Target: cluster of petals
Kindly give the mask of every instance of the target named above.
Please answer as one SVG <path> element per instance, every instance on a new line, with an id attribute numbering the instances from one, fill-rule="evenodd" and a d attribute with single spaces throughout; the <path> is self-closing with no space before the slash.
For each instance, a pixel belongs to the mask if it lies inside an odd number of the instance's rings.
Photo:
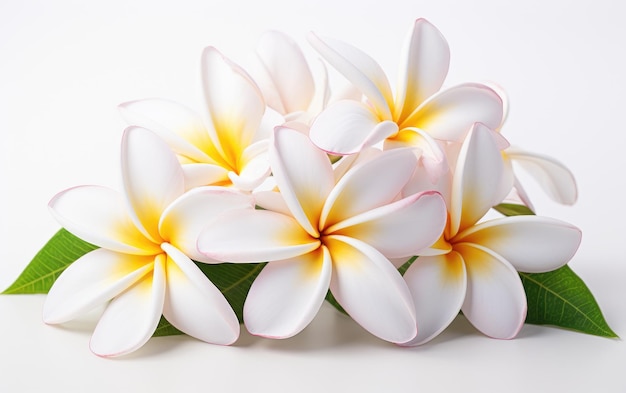
<path id="1" fill-rule="evenodd" d="M 70 233 L 99 247 L 73 262 L 54 283 L 44 304 L 44 321 L 51 324 L 64 323 L 99 307 L 105 307 L 91 338 L 91 351 L 102 356 L 116 356 L 135 351 L 150 339 L 163 316 L 180 331 L 206 342 L 227 345 L 237 340 L 241 324 L 222 292 L 201 272 L 196 263 L 267 263 L 251 285 L 243 310 L 243 323 L 252 334 L 272 338 L 286 338 L 298 334 L 311 322 L 329 293 L 361 327 L 383 340 L 407 346 L 423 344 L 440 334 L 461 311 L 476 328 L 492 338 L 515 337 L 526 317 L 526 298 L 518 272 L 545 272 L 561 267 L 572 258 L 581 240 L 580 229 L 561 221 L 532 215 L 483 220 L 488 210 L 506 200 L 533 206 L 513 170 L 513 162 L 527 169 L 556 202 L 574 204 L 577 192 L 573 176 L 563 164 L 546 156 L 511 147 L 501 133 L 507 105 L 497 88 L 471 82 L 443 89 L 450 58 L 448 44 L 438 30 L 425 19 L 416 20 L 407 37 L 395 96 L 382 69 L 371 57 L 347 43 L 311 34 L 308 42 L 351 83 L 350 89 L 332 95 L 324 64 L 316 78 L 298 44 L 280 32 L 267 32 L 260 40 L 256 51 L 257 68 L 249 74 L 211 46 L 203 50 L 201 65 L 205 110 L 200 113 L 176 102 L 154 98 L 121 103 L 121 113 L 130 126 L 123 134 L 121 159 L 123 194 L 101 186 L 80 186 L 59 193 L 50 202 L 51 213 Z M 397 268 L 417 256 L 402 276 Z"/>
<path id="2" fill-rule="evenodd" d="M 52 199 L 49 206 L 53 215 L 68 231 L 100 248 L 86 254 L 69 266 L 54 283 L 44 303 L 43 318 L 46 323 L 57 324 L 74 319 L 102 305 L 106 305 L 92 336 L 89 348 L 99 356 L 117 356 L 131 352 L 142 346 L 153 334 L 162 315 L 175 327 L 187 334 L 207 342 L 228 345 L 239 337 L 239 320 L 222 294 L 192 261 L 213 262 L 197 251 L 196 240 L 205 223 L 220 212 L 250 206 L 250 198 L 234 190 L 207 186 L 185 192 L 183 171 L 175 155 L 163 141 L 151 131 L 136 126 L 125 130 L 122 145 L 122 169 L 124 194 L 99 186 L 80 186 L 61 192 Z"/>
<path id="3" fill-rule="evenodd" d="M 446 206 L 439 192 L 427 191 L 400 197 L 401 192 L 411 178 L 418 159 L 412 149 L 394 149 L 352 166 L 341 176 L 337 176 L 325 152 L 315 147 L 305 134 L 291 128 L 277 128 L 273 135 L 270 152 L 271 167 L 280 194 L 264 198 L 263 209 L 239 209 L 226 212 L 210 223 L 198 239 L 199 251 L 211 258 L 231 262 L 269 262 L 253 283 L 244 306 L 244 319 L 247 329 L 253 334 L 276 338 L 292 337 L 306 327 L 316 314 L 329 290 L 337 301 L 354 320 L 374 335 L 390 342 L 403 343 L 413 339 L 416 333 L 415 309 L 408 289 L 400 274 L 388 258 L 407 259 L 433 244 L 441 235 L 445 223 Z"/>
<path id="4" fill-rule="evenodd" d="M 261 184 L 271 174 L 266 155 L 268 139 L 274 125 L 281 122 L 282 118 L 273 112 L 266 112 L 266 106 L 262 92 L 246 71 L 225 57 L 213 47 L 207 47 L 202 54 L 202 84 L 206 107 L 205 116 L 203 117 L 184 105 L 164 99 L 146 99 L 124 103 L 120 105 L 122 115 L 130 125 L 145 127 L 153 131 L 163 138 L 176 153 L 183 166 L 186 188 L 208 185 L 233 186 L 241 190 L 250 191 Z"/>
<path id="5" fill-rule="evenodd" d="M 365 97 L 366 101 L 342 100 L 331 105 L 313 121 L 310 134 L 314 143 L 324 150 L 334 154 L 354 154 L 366 147 L 382 144 L 385 149 L 401 146 L 416 146 L 423 150 L 423 164 L 434 180 L 447 169 L 446 157 L 438 141 L 461 141 L 473 123 L 480 122 L 494 129 L 502 123 L 503 105 L 501 97 L 489 86 L 476 83 L 466 83 L 441 90 L 443 83 L 447 75 L 450 57 L 448 44 L 437 28 L 424 19 L 418 19 L 412 27 L 406 40 L 400 72 L 401 79 L 394 97 L 385 73 L 375 60 L 357 48 L 340 41 L 311 34 L 310 41 L 313 47 L 332 65 L 358 88 Z"/>
<path id="6" fill-rule="evenodd" d="M 525 320 L 527 307 L 525 294 L 518 272 L 538 273 L 557 269 L 569 261 L 577 250 L 581 240 L 581 231 L 572 225 L 555 219 L 529 215 L 499 218 L 481 221 L 490 208 L 502 201 L 510 188 L 499 142 L 499 134 L 478 122 L 472 128 L 458 151 L 454 168 L 442 178 L 437 188 L 443 193 L 448 205 L 448 220 L 441 238 L 432 248 L 421 252 L 404 276 L 414 298 L 419 329 L 417 336 L 405 345 L 419 345 L 432 339 L 447 327 L 461 310 L 466 318 L 479 330 L 490 337 L 505 339 L 515 337 Z"/>

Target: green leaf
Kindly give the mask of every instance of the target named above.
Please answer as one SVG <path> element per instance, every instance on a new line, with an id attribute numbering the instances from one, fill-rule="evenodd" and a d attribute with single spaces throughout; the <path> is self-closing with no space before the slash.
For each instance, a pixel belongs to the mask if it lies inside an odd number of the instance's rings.
<path id="1" fill-rule="evenodd" d="M 251 285 L 254 280 L 265 266 L 265 263 L 236 264 L 230 263 L 212 264 L 196 263 L 201 270 L 216 286 L 223 294 L 235 312 L 240 323 L 243 322 L 243 306 Z M 163 336 L 181 334 L 183 333 L 175 328 L 164 318 L 162 318 L 153 336 Z"/>
<path id="2" fill-rule="evenodd" d="M 566 265 L 556 270 L 544 273 L 519 273 L 527 296 L 528 309 L 526 323 L 545 325 L 552 325 L 570 329 L 581 332 L 604 337 L 618 337 L 608 325 L 594 297 L 583 281 Z"/>
<path id="3" fill-rule="evenodd" d="M 503 203 L 492 207 L 497 211 L 506 216 L 527 215 L 533 215 L 535 214 L 531 209 L 524 205 L 514 204 Z"/>
<path id="4" fill-rule="evenodd" d="M 24 294 L 47 293 L 58 276 L 73 262 L 85 254 L 97 248 L 97 247 L 78 238 L 62 228 L 51 238 L 35 256 L 16 280 L 11 286 L 2 292 L 4 294 Z"/>

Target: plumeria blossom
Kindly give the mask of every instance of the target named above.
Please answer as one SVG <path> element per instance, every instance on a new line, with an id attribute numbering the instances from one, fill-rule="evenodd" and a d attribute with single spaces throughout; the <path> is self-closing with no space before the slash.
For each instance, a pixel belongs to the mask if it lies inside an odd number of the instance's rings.
<path id="1" fill-rule="evenodd" d="M 121 113 L 129 124 L 151 129 L 164 139 L 177 154 L 183 166 L 187 188 L 205 185 L 233 186 L 241 190 L 250 191 L 263 182 L 270 173 L 267 158 L 268 137 L 273 127 L 281 122 L 280 116 L 269 113 L 265 116 L 265 101 L 257 85 L 243 69 L 226 58 L 213 47 L 207 47 L 202 54 L 202 84 L 206 106 L 206 120 L 192 110 L 178 103 L 162 99 L 147 99 L 129 102 L 120 105 Z"/>
<path id="2" fill-rule="evenodd" d="M 274 133 L 270 151 L 270 160 L 273 174 L 287 209 L 267 210 L 243 209 L 226 212 L 208 225 L 198 240 L 199 251 L 211 258 L 231 262 L 256 262 L 269 261 L 251 286 L 244 308 L 244 323 L 252 334 L 275 338 L 291 337 L 306 327 L 315 316 L 329 289 L 342 307 L 365 329 L 382 339 L 397 343 L 407 342 L 416 335 L 415 309 L 408 289 L 401 276 L 388 258 L 408 258 L 434 242 L 441 234 L 445 220 L 445 204 L 438 193 L 429 191 L 400 198 L 399 194 L 413 173 L 418 159 L 412 149 L 398 149 L 383 153 L 350 168 L 337 181 L 327 154 L 316 148 L 305 134 L 289 128 L 279 127 Z"/>
<path id="3" fill-rule="evenodd" d="M 494 137 L 495 132 L 480 124 L 475 124 L 461 146 L 454 170 L 449 176 L 450 186 L 440 188 L 448 190 L 448 220 L 441 239 L 426 252 L 422 252 L 406 272 L 404 277 L 411 291 L 416 308 L 418 335 L 406 345 L 418 345 L 431 340 L 447 327 L 461 309 L 465 316 L 478 330 L 491 337 L 505 339 L 515 337 L 524 322 L 527 308 L 525 293 L 518 272 L 538 273 L 557 269 L 569 261 L 580 244 L 581 232 L 574 226 L 554 219 L 535 216 L 519 216 L 480 221 L 491 207 L 501 202 L 509 188 L 501 184 L 505 170 L 500 148 Z"/>
<path id="4" fill-rule="evenodd" d="M 231 307 L 221 293 L 189 258 L 209 263 L 214 261 L 196 251 L 196 240 L 201 228 L 216 215 L 226 210 L 253 206 L 251 197 L 236 191 L 217 187 L 200 187 L 185 193 L 183 170 L 174 154 L 163 141 L 152 132 L 142 128 L 132 127 L 125 131 L 122 144 L 122 168 L 124 195 L 101 186 L 81 186 L 61 192 L 50 201 L 50 209 L 55 218 L 70 232 L 88 242 L 101 247 L 84 255 L 68 267 L 55 282 L 44 304 L 43 316 L 45 323 L 56 324 L 66 322 L 100 305 L 107 305 L 92 335 L 90 346 L 93 352 L 101 356 L 123 355 L 141 347 L 153 335 L 162 314 L 174 326 L 189 335 L 210 343 L 232 344 L 239 336 L 239 322 Z"/>
<path id="5" fill-rule="evenodd" d="M 345 100 L 331 105 L 316 118 L 311 127 L 311 137 L 315 144 L 326 151 L 335 154 L 353 154 L 368 146 L 372 146 L 384 142 L 384 149 L 410 145 L 420 147 L 423 152 L 422 161 L 434 180 L 447 169 L 444 155 L 438 141 L 452 141 L 461 142 L 473 123 L 480 122 L 495 129 L 502 121 L 502 100 L 495 91 L 486 85 L 474 83 L 462 84 L 440 91 L 448 71 L 450 54 L 448 45 L 441 33 L 425 19 L 417 19 L 407 38 L 397 91 L 394 97 L 386 75 L 378 64 L 364 52 L 346 43 L 331 39 L 322 39 L 314 34 L 310 34 L 310 42 L 321 55 L 360 90 L 366 98 L 365 102 Z"/>

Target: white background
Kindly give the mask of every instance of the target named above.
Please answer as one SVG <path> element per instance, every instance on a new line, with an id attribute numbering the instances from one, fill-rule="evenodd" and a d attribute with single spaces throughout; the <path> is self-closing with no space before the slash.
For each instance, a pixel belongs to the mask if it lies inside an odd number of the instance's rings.
<path id="1" fill-rule="evenodd" d="M 438 27 L 450 43 L 452 56 L 447 85 L 471 81 L 493 81 L 505 88 L 512 106 L 503 133 L 513 144 L 553 156 L 567 164 L 578 178 L 579 202 L 573 207 L 559 206 L 547 198 L 531 181 L 525 182 L 539 213 L 568 221 L 583 229 L 583 243 L 570 265 L 583 278 L 597 298 L 611 327 L 621 336 L 626 336 L 626 267 L 624 257 L 625 124 L 623 120 L 626 97 L 626 10 L 620 1 L 442 1 L 396 0 L 374 1 L 178 1 L 165 4 L 154 1 L 109 1 L 105 2 L 0 0 L 0 246 L 0 289 L 6 288 L 59 227 L 46 210 L 48 201 L 56 192 L 82 183 L 119 187 L 119 144 L 124 125 L 115 107 L 121 102 L 148 97 L 169 98 L 201 110 L 199 63 L 201 49 L 212 44 L 239 64 L 247 65 L 259 34 L 268 29 L 284 30 L 300 42 L 313 60 L 317 56 L 306 46 L 305 35 L 310 30 L 355 44 L 378 60 L 394 83 L 401 44 L 414 19 L 424 16 Z M 599 338 L 548 327 L 525 325 L 516 341 L 496 341 L 479 335 L 460 317 L 445 333 L 427 346 L 404 350 L 373 338 L 348 319 L 325 307 L 303 334 L 282 342 L 243 336 L 234 347 L 216 347 L 184 337 L 155 338 L 137 352 L 122 359 L 104 360 L 91 355 L 87 345 L 94 321 L 79 321 L 63 327 L 44 326 L 40 318 L 43 296 L 0 296 L 0 391 L 165 391 L 338 391 L 460 391 L 503 392 L 583 391 L 626 392 L 626 345 L 623 341 Z"/>

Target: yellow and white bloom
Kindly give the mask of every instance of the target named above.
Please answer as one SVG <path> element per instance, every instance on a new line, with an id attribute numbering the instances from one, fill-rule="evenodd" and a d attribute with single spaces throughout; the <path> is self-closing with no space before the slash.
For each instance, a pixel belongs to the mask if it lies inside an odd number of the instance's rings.
<path id="1" fill-rule="evenodd" d="M 252 190 L 264 181 L 270 173 L 267 158 L 268 137 L 273 127 L 282 121 L 272 118 L 264 117 L 265 103 L 261 92 L 253 80 L 243 69 L 226 58 L 213 47 L 208 47 L 202 53 L 202 84 L 206 106 L 206 119 L 181 104 L 162 99 L 148 99 L 129 102 L 120 105 L 121 113 L 129 124 L 144 127 L 154 131 L 167 142 L 178 156 L 183 166 L 187 189 L 197 186 L 208 185 L 232 186 L 244 191 Z"/>
<path id="2" fill-rule="evenodd" d="M 46 323 L 55 324 L 66 322 L 100 305 L 107 305 L 91 338 L 90 349 L 99 356 L 121 356 L 138 349 L 153 335 L 162 314 L 174 326 L 189 335 L 210 343 L 230 344 L 239 337 L 239 323 L 234 312 L 219 290 L 212 284 L 190 258 L 206 262 L 215 262 L 196 251 L 196 241 L 201 228 L 218 214 L 229 209 L 253 207 L 251 198 L 236 191 L 217 187 L 200 187 L 185 193 L 183 171 L 176 157 L 164 142 L 152 132 L 142 128 L 132 127 L 125 131 L 122 144 L 122 171 L 125 194 L 121 195 L 113 190 L 97 186 L 81 186 L 59 193 L 50 201 L 50 210 L 63 227 L 81 239 L 101 247 L 84 255 L 68 267 L 55 282 L 48 295 L 43 309 L 43 318 Z"/>
<path id="3" fill-rule="evenodd" d="M 365 147 L 384 143 L 386 149 L 404 146 L 417 146 L 423 150 L 422 161 L 434 180 L 447 169 L 444 155 L 437 141 L 454 141 L 461 142 L 473 123 L 480 122 L 494 129 L 502 122 L 502 100 L 492 88 L 482 84 L 468 83 L 441 90 L 449 65 L 449 48 L 443 36 L 434 26 L 424 19 L 417 19 L 407 38 L 398 88 L 394 99 L 388 79 L 379 65 L 369 56 L 355 47 L 340 41 L 320 38 L 314 34 L 310 34 L 310 42 L 323 57 L 358 88 L 366 98 L 365 102 L 345 100 L 330 105 L 312 124 L 311 137 L 314 143 L 327 152 L 343 155 L 356 153 Z"/>
<path id="4" fill-rule="evenodd" d="M 383 153 L 350 168 L 338 181 L 326 153 L 314 146 L 305 134 L 288 128 L 279 128 L 275 131 L 270 151 L 271 168 L 287 209 L 261 210 L 248 209 L 227 212 L 211 223 L 199 237 L 198 249 L 212 259 L 233 262 L 268 262 L 251 287 L 244 308 L 244 321 L 250 333 L 273 338 L 286 338 L 296 334 L 306 327 L 315 316 L 329 289 L 342 307 L 364 328 L 380 338 L 397 343 L 407 342 L 416 335 L 415 310 L 408 288 L 389 258 L 409 258 L 438 239 L 444 226 L 446 211 L 444 202 L 438 193 L 429 191 L 400 198 L 399 194 L 411 177 L 418 160 L 412 149 L 398 149 Z"/>
<path id="5" fill-rule="evenodd" d="M 461 310 L 466 318 L 479 330 L 490 337 L 505 339 L 515 337 L 524 322 L 527 308 L 525 294 L 518 271 L 533 273 L 550 271 L 562 266 L 570 260 L 580 244 L 581 234 L 579 229 L 567 223 L 553 219 L 535 216 L 523 216 L 507 217 L 480 222 L 489 209 L 502 201 L 511 187 L 502 182 L 506 175 L 497 133 L 477 123 L 470 131 L 460 149 L 454 169 L 439 188 L 445 194 L 448 205 L 448 220 L 442 236 L 434 247 L 422 253 L 403 275 L 413 295 L 419 329 L 417 336 L 405 345 L 419 345 L 435 337 L 448 326 Z"/>

